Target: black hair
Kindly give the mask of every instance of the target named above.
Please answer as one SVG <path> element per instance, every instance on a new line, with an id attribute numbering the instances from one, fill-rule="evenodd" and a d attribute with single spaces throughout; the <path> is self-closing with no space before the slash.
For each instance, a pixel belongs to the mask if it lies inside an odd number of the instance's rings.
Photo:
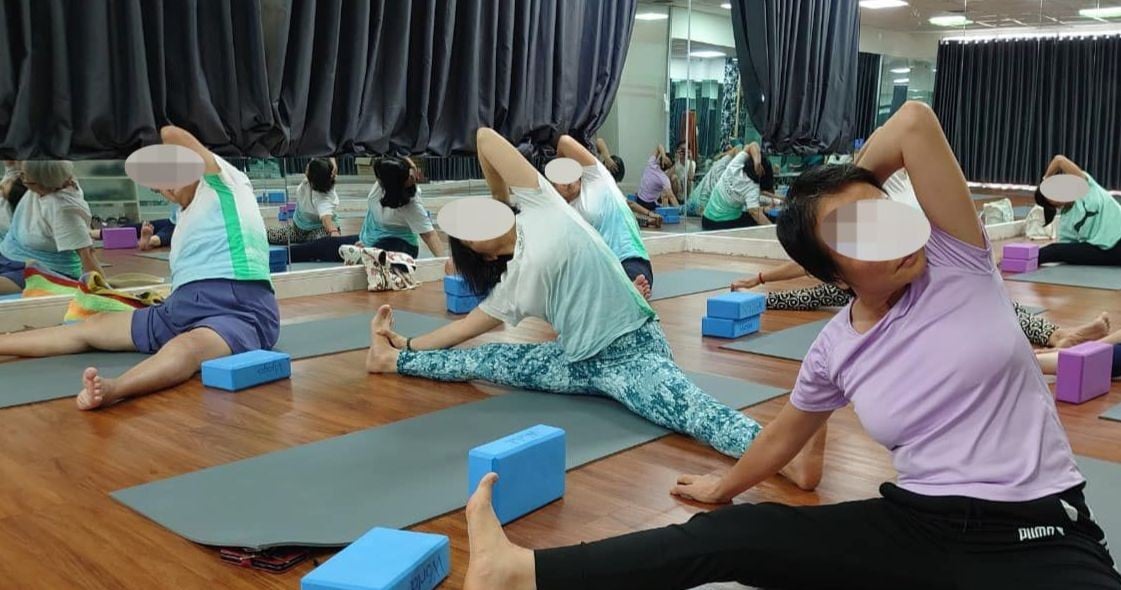
<path id="1" fill-rule="evenodd" d="M 618 155 L 612 155 L 609 159 L 614 163 L 617 171 L 611 172 L 612 176 L 616 182 L 621 182 L 625 176 L 626 170 L 624 161 Z"/>
<path id="2" fill-rule="evenodd" d="M 14 211 L 25 194 L 28 190 L 21 180 L 17 178 L 12 183 L 5 199 L 10 206 L 11 211 Z M 0 206 L 4 205 L 0 202 Z"/>
<path id="3" fill-rule="evenodd" d="M 409 181 L 412 177 L 412 167 L 407 159 L 397 156 L 387 156 L 377 160 L 373 165 L 374 174 L 383 190 L 384 195 L 380 201 L 381 205 L 392 209 L 396 209 L 404 206 L 412 200 L 416 193 L 415 185 L 407 186 Z"/>
<path id="4" fill-rule="evenodd" d="M 463 277 L 477 297 L 486 297 L 499 282 L 507 267 L 512 255 L 499 256 L 496 260 L 488 260 L 481 254 L 473 250 L 457 238 L 449 235 L 448 240 L 451 257 L 455 265 L 457 273 Z M 509 205 L 516 216 L 520 212 L 517 207 Z"/>
<path id="5" fill-rule="evenodd" d="M 743 173 L 761 188 L 759 190 L 773 192 L 775 189 L 774 172 L 773 167 L 765 154 L 761 154 L 761 163 L 764 171 L 761 175 L 756 173 L 753 160 L 749 157 L 743 168 Z"/>
<path id="6" fill-rule="evenodd" d="M 1057 208 L 1050 203 L 1045 197 L 1039 187 L 1035 190 L 1034 197 L 1035 203 L 1043 209 L 1045 220 L 1043 225 L 1050 225 L 1052 222 L 1057 212 Z"/>
<path id="7" fill-rule="evenodd" d="M 306 171 L 306 176 L 311 189 L 318 192 L 328 192 L 334 188 L 335 184 L 335 179 L 332 173 L 333 167 L 330 160 L 326 158 L 314 158 L 309 161 Z"/>
<path id="8" fill-rule="evenodd" d="M 794 180 L 788 192 L 784 209 L 777 221 L 776 228 L 777 237 L 787 254 L 811 275 L 825 282 L 834 284 L 842 279 L 838 267 L 830 250 L 817 235 L 818 208 L 823 198 L 836 194 L 852 184 L 865 183 L 883 191 L 882 185 L 871 171 L 851 164 L 818 166 L 803 173 Z"/>

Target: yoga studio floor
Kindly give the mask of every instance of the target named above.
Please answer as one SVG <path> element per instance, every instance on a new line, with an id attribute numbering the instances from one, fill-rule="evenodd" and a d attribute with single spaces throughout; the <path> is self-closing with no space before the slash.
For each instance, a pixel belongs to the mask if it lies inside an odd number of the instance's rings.
<path id="1" fill-rule="evenodd" d="M 60 588 L 293 589 L 313 566 L 310 561 L 278 576 L 221 562 L 215 549 L 196 545 L 168 532 L 110 498 L 111 491 L 400 420 L 486 397 L 488 392 L 471 384 L 446 384 L 394 376 L 367 376 L 363 370 L 363 351 L 294 362 L 292 379 L 236 394 L 205 390 L 197 380 L 175 389 L 93 413 L 78 412 L 70 399 L 0 410 L 0 586 L 8 588 Z M 667 495 L 679 472 L 703 473 L 731 466 L 731 461 L 684 437 L 672 436 L 570 471 L 565 498 L 506 527 L 512 541 L 534 548 L 573 543 L 679 522 L 706 508 L 680 502 Z M 894 477 L 887 453 L 869 439 L 849 408 L 837 413 L 830 423 L 824 480 L 816 493 L 803 492 L 776 476 L 736 500 L 744 502 L 779 501 L 794 504 L 829 503 L 875 496 L 878 484 Z M 655 303 L 679 363 L 686 369 L 725 375 L 785 388 L 794 384 L 798 363 L 719 349 L 720 341 L 700 337 L 699 322 L 709 293 L 664 300 Z M 443 294 L 437 282 L 413 292 L 392 294 L 351 293 L 282 301 L 282 317 L 287 321 L 346 315 L 389 303 L 401 309 L 430 313 L 443 312 Z M 1087 322 L 1106 309 L 1121 323 L 1121 301 L 1113 291 L 1006 282 L 1011 295 L 1026 304 L 1046 307 L 1048 316 L 1063 325 Z M 1097 415 L 1121 400 L 1121 383 L 1109 395 L 1080 406 L 1060 405 L 1060 413 L 1077 454 L 1121 463 L 1121 424 L 1100 420 Z M 464 514 L 460 510 L 419 525 L 416 530 L 446 534 L 452 539 L 453 569 L 443 588 L 460 589 L 469 558 Z M 656 258 L 657 271 L 704 267 L 755 273 L 777 262 L 696 254 L 674 254 Z M 763 317 L 763 331 L 773 331 L 827 317 L 828 313 L 770 312 Z M 541 323 L 487 335 L 483 340 L 536 341 L 551 336 Z M 787 399 L 782 397 L 749 409 L 747 413 L 764 422 L 771 421 Z M 807 279 L 782 285 L 792 287 L 813 284 Z"/>

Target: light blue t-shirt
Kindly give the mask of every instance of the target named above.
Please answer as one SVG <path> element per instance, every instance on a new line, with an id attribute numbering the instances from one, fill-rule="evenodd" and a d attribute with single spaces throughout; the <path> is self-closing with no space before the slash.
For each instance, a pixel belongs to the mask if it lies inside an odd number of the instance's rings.
<path id="1" fill-rule="evenodd" d="M 195 281 L 214 279 L 226 279 L 244 281 L 270 281 L 269 248 L 265 226 L 251 183 L 246 175 L 218 156 L 214 156 L 221 170 L 218 174 L 206 174 L 199 182 L 192 202 L 180 211 L 176 225 L 175 239 L 172 243 L 169 261 L 174 289 Z"/>
<path id="2" fill-rule="evenodd" d="M 657 315 L 625 273 L 614 254 L 599 235 L 559 194 L 548 180 L 539 174 L 539 186 L 535 188 L 514 188 L 513 192 L 520 212 L 515 217 L 517 232 L 515 252 L 498 284 L 480 305 L 480 309 L 492 317 L 514 326 L 527 316 L 543 319 L 553 327 L 569 361 L 575 362 L 595 356 L 620 337 L 640 328 Z"/>
<path id="3" fill-rule="evenodd" d="M 90 230 L 91 213 L 81 188 L 75 181 L 67 186 L 43 197 L 28 190 L 13 212 L 9 230 L 0 243 L 0 255 L 17 262 L 37 261 L 53 271 L 74 278 L 80 277 L 83 271 L 81 260 L 76 251 L 93 245 Z"/>
<path id="4" fill-rule="evenodd" d="M 608 246 L 620 261 L 633 258 L 650 259 L 642 240 L 634 215 L 629 208 L 626 199 L 603 164 L 597 161 L 594 165 L 583 167 L 580 196 L 569 204 L 592 226 L 597 230 Z"/>
<path id="5" fill-rule="evenodd" d="M 371 247 L 381 239 L 394 237 L 405 241 L 414 246 L 418 246 L 418 234 L 428 233 L 434 229 L 430 218 L 424 206 L 419 187 L 411 202 L 397 209 L 381 206 L 381 200 L 385 194 L 379 183 L 375 182 L 368 196 L 368 210 L 361 231 L 360 240 L 366 247 Z"/>

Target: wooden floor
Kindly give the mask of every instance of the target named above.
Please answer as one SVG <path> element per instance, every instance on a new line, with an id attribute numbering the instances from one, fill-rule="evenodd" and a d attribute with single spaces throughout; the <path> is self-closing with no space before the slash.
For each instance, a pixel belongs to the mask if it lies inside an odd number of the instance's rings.
<path id="1" fill-rule="evenodd" d="M 488 394 L 469 384 L 447 384 L 396 376 L 367 376 L 362 370 L 362 351 L 295 362 L 292 379 L 236 394 L 205 390 L 197 380 L 175 389 L 93 413 L 78 412 L 70 399 L 0 410 L 0 588 L 211 589 L 294 589 L 311 562 L 279 576 L 221 563 L 214 550 L 187 542 L 110 499 L 114 490 L 384 424 L 483 398 Z M 681 472 L 702 473 L 729 467 L 731 461 L 682 436 L 671 436 L 569 472 L 566 498 L 512 524 L 507 530 L 513 541 L 536 548 L 572 543 L 678 522 L 705 508 L 671 499 L 667 491 Z M 802 492 L 776 477 L 741 496 L 738 501 L 779 501 L 795 504 L 828 503 L 874 496 L 879 483 L 894 477 L 887 453 L 868 438 L 849 408 L 831 419 L 824 481 L 815 493 Z M 686 369 L 721 374 L 786 388 L 793 386 L 798 363 L 721 350 L 719 341 L 700 337 L 699 324 L 707 293 L 655 302 L 678 361 Z M 291 321 L 354 313 L 387 302 L 402 309 L 439 314 L 444 306 L 440 286 L 433 283 L 411 293 L 383 294 L 353 293 L 283 301 L 282 318 Z M 1112 312 L 1121 326 L 1121 299 L 1113 292 L 1011 282 L 1006 285 L 1016 300 L 1049 308 L 1048 315 L 1062 325 L 1090 320 L 1103 309 Z M 1060 412 L 1078 454 L 1121 462 L 1121 425 L 1096 418 L 1110 405 L 1121 403 L 1120 383 L 1109 395 L 1081 406 L 1061 405 Z M 463 514 L 459 511 L 416 527 L 452 537 L 453 571 L 443 588 L 460 589 L 468 558 Z M 700 266 L 755 273 L 777 263 L 697 254 L 673 254 L 655 259 L 657 272 Z M 826 313 L 771 312 L 764 315 L 763 330 L 772 331 L 825 317 Z M 482 340 L 537 341 L 550 335 L 541 323 L 486 335 Z M 785 397 L 749 409 L 747 413 L 766 423 L 785 404 Z M 792 287 L 813 284 L 807 279 L 782 285 Z"/>

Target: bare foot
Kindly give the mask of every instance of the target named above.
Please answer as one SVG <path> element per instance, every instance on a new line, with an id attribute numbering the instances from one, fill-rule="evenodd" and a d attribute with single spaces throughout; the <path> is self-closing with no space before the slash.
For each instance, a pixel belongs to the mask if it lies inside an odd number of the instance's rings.
<path id="1" fill-rule="evenodd" d="M 371 344 L 366 361 L 366 368 L 369 373 L 395 373 L 399 352 L 392 345 L 388 337 L 381 334 L 391 331 L 393 326 L 392 310 L 389 305 L 383 305 L 379 309 L 371 323 Z"/>
<path id="2" fill-rule="evenodd" d="M 1068 348 L 1086 342 L 1103 338 L 1109 334 L 1110 326 L 1110 321 L 1108 313 L 1102 312 L 1095 321 L 1084 325 L 1069 329 L 1055 331 L 1061 336 L 1052 339 L 1055 343 L 1057 348 Z"/>
<path id="3" fill-rule="evenodd" d="M 152 247 L 152 239 L 154 232 L 154 227 L 149 223 L 144 223 L 141 228 L 140 237 L 138 241 L 138 248 L 143 251 L 149 251 Z"/>
<path id="4" fill-rule="evenodd" d="M 90 367 L 83 372 L 82 380 L 83 388 L 77 396 L 76 403 L 80 410 L 93 410 L 107 405 L 115 400 L 113 394 L 112 380 L 101 378 L 98 369 Z"/>
<path id="5" fill-rule="evenodd" d="M 535 579 L 535 564 L 533 552 L 515 545 L 508 540 L 493 509 L 492 502 L 493 486 L 498 477 L 493 473 L 485 476 L 467 504 L 466 515 L 470 545 L 470 559 L 463 590 L 534 590 L 536 586 Z"/>
<path id="6" fill-rule="evenodd" d="M 801 489 L 807 491 L 812 491 L 819 485 L 822 477 L 827 428 L 825 425 L 821 428 L 795 458 L 782 469 L 780 473 Z"/>
<path id="7" fill-rule="evenodd" d="M 645 299 L 649 300 L 651 296 L 651 288 L 648 281 L 644 275 L 639 275 L 634 279 L 633 284 L 639 292 Z"/>

